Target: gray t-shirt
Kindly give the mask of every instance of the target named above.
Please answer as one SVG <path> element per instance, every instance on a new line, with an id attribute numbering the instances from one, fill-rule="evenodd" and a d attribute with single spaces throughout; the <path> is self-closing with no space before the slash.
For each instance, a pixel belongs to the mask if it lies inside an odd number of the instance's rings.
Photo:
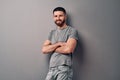
<path id="1" fill-rule="evenodd" d="M 60 29 L 56 29 L 51 31 L 48 37 L 48 41 L 49 39 L 53 45 L 55 43 L 58 42 L 66 42 L 69 38 L 73 38 L 77 40 L 78 40 L 78 35 L 77 30 L 69 26 L 67 26 L 67 27 L 61 30 Z M 71 66 L 72 64 L 72 54 L 63 54 L 55 52 L 53 52 L 50 59 L 50 67 L 60 66 L 61 65 L 66 65 Z"/>

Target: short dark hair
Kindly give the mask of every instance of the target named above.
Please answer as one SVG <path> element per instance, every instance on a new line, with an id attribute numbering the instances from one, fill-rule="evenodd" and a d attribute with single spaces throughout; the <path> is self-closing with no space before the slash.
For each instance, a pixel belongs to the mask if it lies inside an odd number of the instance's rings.
<path id="1" fill-rule="evenodd" d="M 57 7 L 53 10 L 53 14 L 55 11 L 61 11 L 65 13 L 63 14 L 66 14 L 66 10 L 62 7 Z"/>

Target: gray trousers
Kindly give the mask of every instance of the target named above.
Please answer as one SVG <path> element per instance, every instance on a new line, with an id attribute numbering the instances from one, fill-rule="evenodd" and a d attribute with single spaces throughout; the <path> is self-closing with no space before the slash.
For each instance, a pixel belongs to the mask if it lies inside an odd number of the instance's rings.
<path id="1" fill-rule="evenodd" d="M 72 68 L 68 66 L 56 66 L 58 67 L 50 68 L 45 80 L 72 80 L 73 74 Z"/>

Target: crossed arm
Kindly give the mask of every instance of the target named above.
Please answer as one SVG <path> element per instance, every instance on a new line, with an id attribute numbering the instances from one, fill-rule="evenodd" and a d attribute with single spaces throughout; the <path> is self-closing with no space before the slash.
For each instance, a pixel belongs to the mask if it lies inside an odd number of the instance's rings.
<path id="1" fill-rule="evenodd" d="M 45 54 L 52 52 L 56 52 L 64 54 L 69 54 L 73 52 L 75 48 L 77 43 L 76 39 L 72 38 L 70 38 L 66 41 L 68 42 L 59 42 L 54 44 L 50 44 L 52 43 L 48 40 L 45 41 L 42 48 L 42 52 Z"/>

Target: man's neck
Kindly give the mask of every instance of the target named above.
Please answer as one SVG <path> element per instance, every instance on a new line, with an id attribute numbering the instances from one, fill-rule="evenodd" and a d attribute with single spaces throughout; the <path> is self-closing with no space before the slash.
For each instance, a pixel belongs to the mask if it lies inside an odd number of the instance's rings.
<path id="1" fill-rule="evenodd" d="M 68 26 L 65 24 L 62 26 L 58 26 L 58 29 L 62 29 L 61 30 L 66 28 Z"/>

